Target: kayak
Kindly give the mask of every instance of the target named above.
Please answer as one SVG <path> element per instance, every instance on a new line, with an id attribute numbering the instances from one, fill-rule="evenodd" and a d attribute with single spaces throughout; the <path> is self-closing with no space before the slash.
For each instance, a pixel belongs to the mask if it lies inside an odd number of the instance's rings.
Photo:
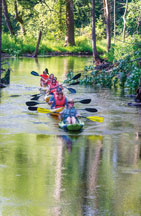
<path id="1" fill-rule="evenodd" d="M 48 88 L 46 87 L 42 87 L 40 88 L 39 89 L 40 93 L 44 95 L 45 95 Z"/>
<path id="2" fill-rule="evenodd" d="M 64 121 L 59 122 L 59 127 L 62 129 L 69 131 L 80 131 L 84 126 L 84 122 L 83 122 L 79 120 L 79 122 L 75 124 L 67 124 L 63 122 Z"/>
<path id="3" fill-rule="evenodd" d="M 134 106 L 141 107 L 141 101 L 140 103 L 138 102 L 139 103 L 135 102 L 132 102 L 128 103 L 128 106 Z"/>

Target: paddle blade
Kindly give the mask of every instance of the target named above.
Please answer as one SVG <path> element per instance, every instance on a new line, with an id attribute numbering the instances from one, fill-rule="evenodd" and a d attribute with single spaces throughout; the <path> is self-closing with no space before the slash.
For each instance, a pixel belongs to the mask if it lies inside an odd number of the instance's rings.
<path id="1" fill-rule="evenodd" d="M 79 81 L 74 83 L 69 84 L 69 86 L 74 85 L 78 85 L 80 82 Z"/>
<path id="2" fill-rule="evenodd" d="M 33 111 L 37 111 L 37 107 L 31 107 L 33 106 L 30 107 L 29 105 L 28 110 Z"/>
<path id="3" fill-rule="evenodd" d="M 32 101 L 29 101 L 25 103 L 27 104 L 25 105 L 30 106 L 34 106 L 40 103 Z"/>
<path id="4" fill-rule="evenodd" d="M 76 90 L 72 88 L 66 88 L 73 94 L 77 93 L 76 92 Z"/>
<path id="5" fill-rule="evenodd" d="M 40 76 L 39 73 L 38 73 L 34 71 L 32 71 L 31 74 L 35 76 Z"/>
<path id="6" fill-rule="evenodd" d="M 83 104 L 89 104 L 91 101 L 91 99 L 84 99 L 80 101 L 75 101 L 78 102 L 79 102 Z"/>
<path id="7" fill-rule="evenodd" d="M 30 99 L 33 100 L 38 100 L 39 99 L 41 95 L 37 96 L 35 96 L 32 98 Z"/>
<path id="8" fill-rule="evenodd" d="M 88 116 L 90 117 L 85 117 L 88 119 L 92 121 L 102 122 L 100 123 L 102 123 L 104 119 L 103 117 L 93 116 Z"/>
<path id="9" fill-rule="evenodd" d="M 75 80 L 81 77 L 81 73 L 78 74 L 73 77 L 72 78 L 70 81 L 73 80 Z"/>
<path id="10" fill-rule="evenodd" d="M 88 111 L 89 112 L 97 112 L 98 110 L 94 108 L 85 108 L 84 110 Z"/>

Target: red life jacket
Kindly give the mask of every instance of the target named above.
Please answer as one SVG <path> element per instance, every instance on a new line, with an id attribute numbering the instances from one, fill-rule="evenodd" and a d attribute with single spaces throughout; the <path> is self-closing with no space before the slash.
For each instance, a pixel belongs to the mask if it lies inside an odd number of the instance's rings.
<path id="1" fill-rule="evenodd" d="M 49 76 L 44 74 L 39 75 L 42 77 L 41 80 L 44 85 L 46 79 L 47 81 L 49 77 Z M 43 79 L 42 80 L 42 78 L 43 78 Z M 44 81 L 44 79 L 45 79 L 45 80 Z"/>
<path id="2" fill-rule="evenodd" d="M 56 92 L 58 84 L 59 83 L 54 84 L 56 85 L 50 84 L 50 93 Z M 55 89 L 55 87 L 56 87 L 56 88 Z M 51 91 L 51 89 L 52 89 L 52 90 Z"/>
<path id="3" fill-rule="evenodd" d="M 56 94 L 54 94 L 55 104 L 56 104 L 56 108 L 64 107 L 65 105 L 65 97 L 64 94 L 62 100 L 60 100 L 58 99 L 58 95 Z"/>

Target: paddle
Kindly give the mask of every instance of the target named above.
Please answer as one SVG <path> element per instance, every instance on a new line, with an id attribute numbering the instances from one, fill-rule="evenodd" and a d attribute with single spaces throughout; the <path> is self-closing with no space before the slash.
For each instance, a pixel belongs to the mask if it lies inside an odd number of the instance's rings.
<path id="1" fill-rule="evenodd" d="M 46 104 L 46 102 L 39 102 L 31 101 L 27 101 L 26 104 L 28 106 L 34 106 L 40 104 Z M 87 104 L 91 102 L 91 99 L 82 99 L 84 100 L 76 101 L 74 102 L 77 103 L 78 103 L 78 102 L 83 104 Z"/>
<path id="2" fill-rule="evenodd" d="M 81 73 L 80 73 L 78 74 L 77 74 L 68 81 L 70 81 L 75 80 L 81 77 Z M 64 88 L 68 89 L 72 94 L 75 94 L 76 92 L 76 90 L 72 88 L 68 88 L 64 86 Z M 32 75 L 41 77 L 41 75 L 35 71 L 31 71 L 31 73 Z M 41 95 L 39 96 L 40 95 L 37 96 L 34 95 L 32 96 L 36 96 L 35 97 L 30 100 L 38 100 Z M 76 85 L 80 83 L 78 82 L 69 84 L 70 85 Z M 55 87 L 57 88 L 60 86 Z M 53 89 L 55 89 L 54 87 Z M 42 78 L 43 80 L 43 77 Z"/>
<path id="3" fill-rule="evenodd" d="M 69 84 L 69 86 L 74 85 L 76 85 L 80 83 L 81 82 L 77 82 Z M 38 93 L 38 94 L 31 95 L 31 97 L 42 95 Z"/>
<path id="4" fill-rule="evenodd" d="M 95 116 L 89 116 L 87 117 L 83 116 L 79 116 L 87 119 L 88 119 L 92 121 L 102 122 L 100 123 L 102 123 L 104 119 L 103 117 Z"/>
<path id="5" fill-rule="evenodd" d="M 74 83 L 69 84 L 69 86 L 74 85 L 78 85 L 80 82 L 79 81 Z"/>
<path id="6" fill-rule="evenodd" d="M 40 113 L 49 113 L 47 114 L 52 113 L 57 113 L 52 110 L 47 109 L 43 108 L 35 107 L 29 107 L 27 108 L 31 111 L 36 111 Z M 92 121 L 103 122 L 104 118 L 103 117 L 95 116 L 91 116 L 87 117 L 83 116 L 79 116 L 87 119 L 88 119 Z"/>
<path id="7" fill-rule="evenodd" d="M 97 112 L 98 110 L 94 108 L 86 108 L 82 109 L 76 109 L 79 110 L 84 110 L 90 112 Z"/>
<path id="8" fill-rule="evenodd" d="M 84 104 L 89 104 L 91 101 L 91 99 L 85 99 L 78 101 L 74 101 L 74 103 L 78 103 L 77 102 Z"/>
<path id="9" fill-rule="evenodd" d="M 76 90 L 72 88 L 69 88 L 61 84 L 53 88 L 49 89 L 49 91 L 53 90 L 59 87 L 60 86 L 64 87 L 65 88 L 71 92 L 73 94 L 77 93 L 76 92 Z"/>
<path id="10" fill-rule="evenodd" d="M 75 80 L 81 77 L 81 73 L 80 73 L 78 74 L 77 74 L 68 81 L 70 81 Z"/>
<path id="11" fill-rule="evenodd" d="M 33 100 L 37 100 L 43 95 L 39 94 L 41 95 L 37 95 L 30 99 Z"/>
<path id="12" fill-rule="evenodd" d="M 44 108 L 37 107 L 31 106 L 30 106 L 27 108 L 31 111 L 35 111 L 43 113 L 52 113 L 55 111 L 51 110 Z M 94 108 L 86 108 L 82 109 L 77 109 L 80 110 L 84 110 L 90 112 L 97 112 L 98 110 Z"/>
<path id="13" fill-rule="evenodd" d="M 75 80 L 81 77 L 81 73 L 80 73 L 78 74 L 77 74 L 68 81 L 70 81 Z M 31 71 L 31 74 L 35 76 L 42 76 L 40 74 L 35 71 Z"/>

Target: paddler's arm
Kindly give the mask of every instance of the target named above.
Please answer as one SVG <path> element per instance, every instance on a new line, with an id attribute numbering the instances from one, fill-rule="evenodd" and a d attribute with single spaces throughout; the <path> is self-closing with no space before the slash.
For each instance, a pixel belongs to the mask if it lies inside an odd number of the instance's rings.
<path id="1" fill-rule="evenodd" d="M 68 108 L 68 101 L 66 97 L 65 98 L 65 107 Z"/>
<path id="2" fill-rule="evenodd" d="M 51 104 L 51 109 L 55 108 L 56 106 L 55 102 L 54 95 L 52 95 L 48 103 L 50 106 Z"/>

